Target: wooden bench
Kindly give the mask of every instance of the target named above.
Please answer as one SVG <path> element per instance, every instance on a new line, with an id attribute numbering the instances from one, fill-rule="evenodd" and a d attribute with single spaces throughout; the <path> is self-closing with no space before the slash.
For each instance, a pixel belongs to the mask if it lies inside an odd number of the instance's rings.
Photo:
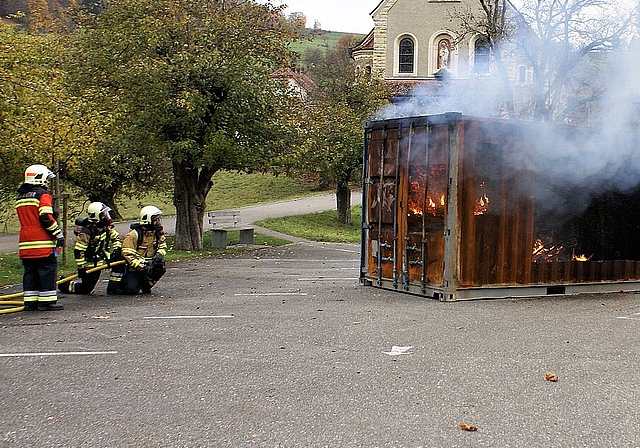
<path id="1" fill-rule="evenodd" d="M 207 212 L 207 218 L 212 231 L 212 248 L 227 248 L 227 230 L 239 230 L 240 234 L 240 244 L 250 245 L 254 245 L 254 228 L 250 226 L 241 226 L 240 213 L 238 210 L 220 210 L 216 211 Z"/>

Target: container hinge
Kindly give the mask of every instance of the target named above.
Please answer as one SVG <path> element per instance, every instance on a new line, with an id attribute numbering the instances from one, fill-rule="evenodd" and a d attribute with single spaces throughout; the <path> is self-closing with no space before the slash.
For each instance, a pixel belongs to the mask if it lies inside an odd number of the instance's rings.
<path id="1" fill-rule="evenodd" d="M 413 246 L 406 247 L 407 251 L 410 251 L 420 253 L 422 252 L 422 249 L 417 247 L 418 246 L 414 244 Z"/>

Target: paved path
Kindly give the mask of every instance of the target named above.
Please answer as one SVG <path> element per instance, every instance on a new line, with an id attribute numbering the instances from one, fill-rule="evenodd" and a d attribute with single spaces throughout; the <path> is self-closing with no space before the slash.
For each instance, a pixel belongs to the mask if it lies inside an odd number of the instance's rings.
<path id="1" fill-rule="evenodd" d="M 241 212 L 242 224 L 250 224 L 263 219 L 296 215 L 319 212 L 336 208 L 336 198 L 335 194 L 327 194 L 261 205 L 238 208 Z M 9 253 L 17 251 L 18 243 L 18 239 L 17 234 L 0 234 L 0 253 Z M 162 220 L 165 231 L 169 234 L 175 234 L 175 216 L 165 216 Z M 116 224 L 116 228 L 122 236 L 127 232 L 132 221 L 120 222 Z M 361 204 L 361 191 L 353 191 L 351 198 L 352 205 L 357 205 Z M 260 227 L 256 229 L 263 234 L 275 236 L 277 232 L 274 232 Z M 70 230 L 68 232 L 69 242 L 73 241 L 73 236 Z M 294 237 L 287 237 L 293 241 L 299 241 Z"/>

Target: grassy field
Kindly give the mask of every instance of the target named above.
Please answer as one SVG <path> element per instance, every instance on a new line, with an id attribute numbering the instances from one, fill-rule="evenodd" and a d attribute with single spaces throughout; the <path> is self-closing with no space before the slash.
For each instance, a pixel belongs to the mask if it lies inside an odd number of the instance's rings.
<path id="1" fill-rule="evenodd" d="M 316 213 L 278 218 L 272 218 L 256 222 L 255 224 L 285 234 L 316 241 L 351 243 L 356 243 L 360 241 L 361 235 L 361 224 L 360 220 L 361 210 L 361 206 L 356 206 L 352 208 L 352 222 L 348 226 L 337 222 L 337 212 L 333 210 Z"/>
<path id="2" fill-rule="evenodd" d="M 316 184 L 284 176 L 276 176 L 269 174 L 248 174 L 223 171 L 216 173 L 212 178 L 213 186 L 207 197 L 207 210 L 220 210 L 267 203 L 308 196 L 326 192 L 316 190 Z M 141 205 L 153 204 L 159 207 L 165 215 L 175 215 L 175 208 L 172 202 L 171 194 L 161 195 L 156 194 L 145 196 L 141 196 L 134 198 L 123 198 L 118 201 L 118 207 L 124 220 L 136 219 Z"/>
<path id="3" fill-rule="evenodd" d="M 214 184 L 207 198 L 207 210 L 219 210 L 267 203 L 325 193 L 327 191 L 317 191 L 315 183 L 283 176 L 276 176 L 268 174 L 249 174 L 230 172 L 217 172 L 212 179 Z M 131 198 L 124 197 L 117 199 L 117 206 L 125 221 L 136 219 L 141 207 L 145 205 L 154 205 L 160 208 L 165 215 L 175 215 L 175 209 L 170 192 L 163 194 L 155 193 L 147 195 L 142 194 Z M 7 204 L 0 216 L 0 232 L 7 233 L 17 233 L 19 228 L 13 204 Z M 83 209 L 87 204 L 83 204 L 81 200 L 76 199 L 71 201 L 69 214 L 71 219 L 82 213 Z"/>
<path id="4" fill-rule="evenodd" d="M 329 50 L 335 48 L 338 41 L 344 36 L 351 34 L 349 33 L 326 31 L 322 31 L 321 33 L 316 35 L 310 40 L 301 40 L 296 42 L 291 45 L 292 50 L 300 54 L 300 62 L 298 63 L 302 68 L 307 69 L 309 68 L 309 63 L 306 59 L 306 55 L 312 50 L 318 49 L 323 55 Z M 363 38 L 366 35 L 357 35 Z"/>

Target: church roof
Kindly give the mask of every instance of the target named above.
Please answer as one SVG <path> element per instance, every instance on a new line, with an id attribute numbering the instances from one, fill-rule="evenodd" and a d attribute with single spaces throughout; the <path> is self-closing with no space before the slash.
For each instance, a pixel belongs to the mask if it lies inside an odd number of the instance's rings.
<path id="1" fill-rule="evenodd" d="M 372 29 L 362 41 L 351 49 L 352 51 L 373 50 L 374 48 L 374 29 Z"/>

